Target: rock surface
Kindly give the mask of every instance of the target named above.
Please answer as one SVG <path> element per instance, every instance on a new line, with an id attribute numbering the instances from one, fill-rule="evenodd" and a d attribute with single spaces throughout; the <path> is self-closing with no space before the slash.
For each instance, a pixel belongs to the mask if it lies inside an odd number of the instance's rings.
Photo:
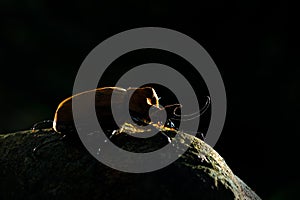
<path id="1" fill-rule="evenodd" d="M 114 199 L 167 199 L 246 199 L 260 199 L 250 188 L 233 173 L 219 154 L 203 141 L 190 135 L 177 131 L 178 137 L 172 139 L 172 144 L 179 145 L 191 144 L 187 151 L 178 159 L 170 165 L 157 171 L 146 173 L 124 173 L 108 167 L 98 161 L 86 151 L 82 144 L 69 142 L 68 139 L 51 143 L 42 147 L 38 152 L 37 156 L 32 155 L 32 151 L 37 145 L 61 137 L 50 129 L 32 130 L 0 135 L 0 199 L 99 199 L 103 200 Z M 115 144 L 125 149 L 129 150 L 134 148 L 141 151 L 154 151 L 165 142 L 166 136 L 156 138 L 155 141 L 146 142 L 141 145 L 135 145 L 135 140 L 128 144 L 128 135 L 121 132 L 113 138 Z"/>

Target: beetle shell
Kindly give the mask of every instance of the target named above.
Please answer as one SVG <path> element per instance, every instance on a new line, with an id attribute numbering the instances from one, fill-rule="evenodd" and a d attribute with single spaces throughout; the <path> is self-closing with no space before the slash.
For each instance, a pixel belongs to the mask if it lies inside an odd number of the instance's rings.
<path id="1" fill-rule="evenodd" d="M 95 103 L 96 113 L 99 121 L 109 126 L 113 124 L 113 118 L 111 110 L 111 106 L 115 106 L 120 109 L 120 112 L 123 112 L 127 108 L 128 110 L 128 105 L 126 106 L 125 104 L 130 96 L 129 105 L 129 111 L 131 115 L 138 118 L 146 121 L 150 120 L 148 112 L 151 106 L 159 107 L 159 99 L 155 91 L 152 87 L 136 88 L 131 88 L 125 89 L 117 87 L 105 87 L 103 88 L 99 88 L 92 90 L 83 92 L 72 96 L 62 101 L 57 108 L 54 118 L 53 125 L 54 131 L 65 134 L 74 131 L 75 129 L 72 111 L 72 102 L 78 100 L 82 101 L 82 100 L 95 98 Z M 91 112 L 95 110 L 83 109 L 80 116 L 85 119 L 89 117 Z M 113 92 L 116 97 L 113 102 L 111 98 Z"/>

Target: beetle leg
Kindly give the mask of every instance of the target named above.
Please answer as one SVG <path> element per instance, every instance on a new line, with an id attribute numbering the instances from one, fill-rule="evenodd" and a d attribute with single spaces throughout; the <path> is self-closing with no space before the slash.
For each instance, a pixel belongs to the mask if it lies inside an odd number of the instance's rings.
<path id="1" fill-rule="evenodd" d="M 196 136 L 198 136 L 198 138 L 204 141 L 205 139 L 205 137 L 203 133 L 202 132 L 198 132 L 197 131 Z"/>
<path id="2" fill-rule="evenodd" d="M 119 129 L 116 129 L 115 131 L 114 129 L 109 138 L 110 139 L 119 132 Z"/>
<path id="3" fill-rule="evenodd" d="M 52 128 L 53 126 L 53 120 L 45 120 L 38 122 L 33 125 L 31 129 L 33 130 L 37 130 L 47 128 Z M 50 124 L 51 122 L 51 126 L 50 126 L 49 122 Z M 49 124 L 48 126 L 45 125 Z"/>
<path id="4" fill-rule="evenodd" d="M 175 125 L 172 121 L 171 119 L 167 119 L 166 126 L 170 128 L 173 128 L 177 130 L 176 126 Z"/>
<path id="5" fill-rule="evenodd" d="M 171 139 L 167 134 L 162 131 L 161 130 L 161 134 L 167 138 L 168 143 L 171 143 L 172 140 Z"/>

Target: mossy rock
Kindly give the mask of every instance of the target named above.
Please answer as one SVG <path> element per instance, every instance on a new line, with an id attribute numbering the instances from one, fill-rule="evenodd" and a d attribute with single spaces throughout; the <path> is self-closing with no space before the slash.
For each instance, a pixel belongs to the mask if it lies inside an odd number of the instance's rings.
<path id="1" fill-rule="evenodd" d="M 42 147 L 36 157 L 31 152 L 37 145 L 61 137 L 50 129 L 32 130 L 0 135 L 0 199 L 98 199 L 102 200 L 121 199 L 167 199 L 260 199 L 251 189 L 232 172 L 223 159 L 214 149 L 198 138 L 181 132 L 176 133 L 180 136 L 172 139 L 173 144 L 191 144 L 187 151 L 177 160 L 165 168 L 150 173 L 125 173 L 108 167 L 98 161 L 86 151 L 82 144 L 68 141 L 68 139 L 51 143 Z M 139 148 L 143 151 L 151 151 L 162 145 L 166 140 L 165 136 L 158 138 L 154 141 L 147 142 L 142 145 L 134 145 L 135 140 L 128 144 L 128 135 L 120 131 L 113 139 L 115 144 L 125 149 Z"/>

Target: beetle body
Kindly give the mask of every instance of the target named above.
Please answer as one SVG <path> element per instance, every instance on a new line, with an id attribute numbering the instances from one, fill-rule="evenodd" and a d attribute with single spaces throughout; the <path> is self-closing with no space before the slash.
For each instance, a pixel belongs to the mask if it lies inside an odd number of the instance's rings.
<path id="1" fill-rule="evenodd" d="M 139 118 L 143 121 L 150 121 L 149 117 L 148 112 L 151 106 L 159 107 L 159 99 L 154 89 L 150 87 L 138 88 L 128 88 L 127 90 L 119 87 L 106 87 L 102 88 L 98 88 L 93 90 L 83 92 L 70 97 L 62 101 L 57 108 L 54 118 L 53 125 L 53 129 L 57 132 L 61 133 L 66 134 L 75 130 L 73 115 L 72 110 L 72 102 L 77 101 L 77 100 L 82 101 L 94 98 L 95 100 L 95 110 L 86 109 L 84 108 L 80 112 L 80 118 L 84 119 L 88 119 L 90 117 L 90 113 L 96 111 L 96 113 L 101 125 L 103 124 L 108 126 L 112 126 L 113 121 L 111 109 L 111 105 L 121 109 L 119 110 L 122 112 L 126 111 L 124 109 L 129 107 L 129 111 L 133 117 Z M 116 98 L 112 102 L 112 98 L 113 91 Z M 125 105 L 125 102 L 129 102 L 129 105 Z"/>

